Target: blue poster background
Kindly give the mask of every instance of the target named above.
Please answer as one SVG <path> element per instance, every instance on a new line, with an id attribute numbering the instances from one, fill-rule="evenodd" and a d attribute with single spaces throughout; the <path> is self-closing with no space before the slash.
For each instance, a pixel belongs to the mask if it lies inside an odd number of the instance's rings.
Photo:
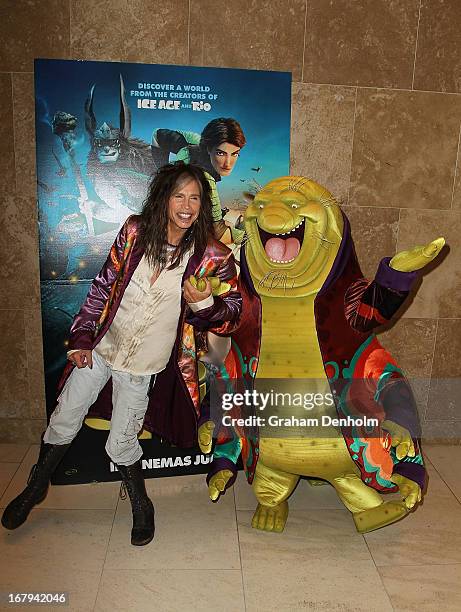
<path id="1" fill-rule="evenodd" d="M 127 216 L 140 210 L 151 174 L 157 169 L 150 147 L 154 130 L 161 128 L 200 134 L 210 120 L 220 117 L 231 117 L 239 121 L 247 141 L 231 174 L 217 183 L 222 208 L 229 208 L 228 217 L 232 223 L 245 208 L 244 191 L 254 191 L 273 178 L 289 173 L 291 74 L 282 72 L 62 60 L 35 60 L 37 175 L 37 193 L 40 230 L 40 264 L 46 393 L 48 414 L 54 409 L 57 383 L 66 359 L 67 334 L 74 315 L 85 298 L 89 285 L 104 261 L 114 237 Z M 143 153 L 142 161 L 130 159 L 115 177 L 108 163 L 97 181 L 87 161 L 91 150 L 91 138 L 85 127 L 85 104 L 93 87 L 93 111 L 98 129 L 105 123 L 114 128 L 120 128 L 120 104 L 121 78 L 125 89 L 125 100 L 131 116 L 131 137 Z M 54 482 L 83 482 L 116 478 L 104 453 L 104 440 L 108 433 L 83 426 Z M 200 457 L 197 449 L 186 450 L 174 449 L 155 438 L 143 441 L 146 475 L 158 476 L 204 471 L 209 458 Z"/>

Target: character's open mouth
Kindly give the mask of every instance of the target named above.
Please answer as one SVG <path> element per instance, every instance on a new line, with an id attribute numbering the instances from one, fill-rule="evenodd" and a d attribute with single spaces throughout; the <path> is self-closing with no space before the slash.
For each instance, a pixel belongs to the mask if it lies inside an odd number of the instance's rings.
<path id="1" fill-rule="evenodd" d="M 258 226 L 260 238 L 264 249 L 268 258 L 274 263 L 290 263 L 296 258 L 300 251 L 303 242 L 305 227 L 305 218 L 294 228 L 288 232 L 275 234 L 267 232 Z"/>

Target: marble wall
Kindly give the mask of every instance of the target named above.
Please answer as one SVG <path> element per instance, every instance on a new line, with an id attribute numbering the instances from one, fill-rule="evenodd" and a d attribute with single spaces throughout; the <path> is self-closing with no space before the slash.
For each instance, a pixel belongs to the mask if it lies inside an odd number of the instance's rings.
<path id="1" fill-rule="evenodd" d="M 424 275 L 418 292 L 397 325 L 381 334 L 385 344 L 392 349 L 410 376 L 461 378 L 461 173 L 459 153 L 461 110 L 461 5 L 458 0 L 230 0 L 225 3 L 204 0 L 3 0 L 0 7 L 0 212 L 3 235 L 0 244 L 0 326 L 2 349 L 0 376 L 0 441 L 36 441 L 45 423 L 40 315 L 34 156 L 33 93 L 33 61 L 35 57 L 104 60 L 286 70 L 293 73 L 291 173 L 310 176 L 331 189 L 348 212 L 364 272 L 372 276 L 381 257 L 444 234 L 448 244 L 442 263 Z M 435 437 L 457 443 L 461 440 L 460 401 L 434 386 L 422 394 L 421 415 Z"/>

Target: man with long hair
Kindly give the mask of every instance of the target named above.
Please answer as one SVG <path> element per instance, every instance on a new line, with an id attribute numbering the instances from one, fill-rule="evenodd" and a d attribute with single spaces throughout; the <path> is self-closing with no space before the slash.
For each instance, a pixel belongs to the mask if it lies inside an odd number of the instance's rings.
<path id="1" fill-rule="evenodd" d="M 229 249 L 214 238 L 209 182 L 199 167 L 180 163 L 161 168 L 153 179 L 141 214 L 129 217 L 117 235 L 106 262 L 91 286 L 87 297 L 71 326 L 67 364 L 61 380 L 58 403 L 42 439 L 39 457 L 24 491 L 7 506 L 1 522 L 8 529 L 15 529 L 25 521 L 32 508 L 45 498 L 51 476 L 79 430 L 89 410 L 112 418 L 106 449 L 108 455 L 117 466 L 130 498 L 133 514 L 132 545 L 145 545 L 154 537 L 154 507 L 146 492 L 140 459 L 142 452 L 137 436 L 143 425 L 175 444 L 186 447 L 196 445 L 201 414 L 198 390 L 195 336 L 208 330 L 223 334 L 229 333 L 237 322 L 241 309 L 241 296 L 236 290 L 237 282 L 235 264 Z M 218 277 L 223 282 L 221 295 L 213 296 L 208 276 Z M 106 406 L 104 388 L 112 383 L 112 406 Z M 189 280 L 190 274 L 202 278 L 200 290 Z"/>

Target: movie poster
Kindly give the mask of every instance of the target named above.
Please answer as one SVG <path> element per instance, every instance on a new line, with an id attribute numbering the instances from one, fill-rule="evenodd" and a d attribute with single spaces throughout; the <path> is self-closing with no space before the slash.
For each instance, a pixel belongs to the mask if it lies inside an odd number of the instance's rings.
<path id="1" fill-rule="evenodd" d="M 85 298 L 91 282 L 103 264 L 118 230 L 129 215 L 140 211 L 152 173 L 169 161 L 181 160 L 200 164 L 214 179 L 222 217 L 222 240 L 233 246 L 243 238 L 242 216 L 246 207 L 244 192 L 255 192 L 271 179 L 289 173 L 291 74 L 281 72 L 81 61 L 35 60 L 37 186 L 40 232 L 40 270 L 47 409 L 49 415 L 55 406 L 57 384 L 66 360 L 67 337 L 72 320 Z M 104 450 L 108 424 L 89 419 L 85 423 L 53 479 L 57 484 L 119 479 Z M 202 455 L 198 449 L 176 449 L 146 432 L 142 440 L 144 474 L 149 477 L 205 472 L 212 457 Z M 220 118 L 232 118 L 241 126 L 246 142 L 230 166 L 225 168 L 200 145 L 201 134 L 209 123 Z"/>

